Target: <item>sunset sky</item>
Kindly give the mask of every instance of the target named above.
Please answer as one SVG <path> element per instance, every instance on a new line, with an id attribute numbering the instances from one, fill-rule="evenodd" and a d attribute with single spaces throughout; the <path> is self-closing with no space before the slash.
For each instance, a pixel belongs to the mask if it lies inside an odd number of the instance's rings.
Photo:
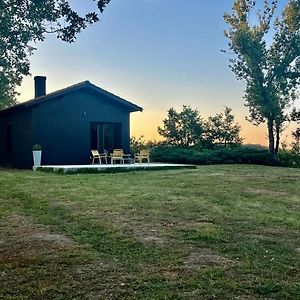
<path id="1" fill-rule="evenodd" d="M 57 40 L 54 36 L 48 36 L 45 42 L 37 44 L 37 51 L 31 58 L 31 72 L 33 76 L 40 75 L 47 75 L 47 93 L 86 80 L 145 108 L 142 113 L 132 113 L 131 118 L 131 135 L 136 136 L 144 135 L 146 139 L 158 139 L 157 128 L 165 117 L 170 106 L 180 110 L 184 103 L 198 109 L 203 117 L 218 113 L 227 105 L 232 108 L 237 120 L 242 126 L 242 135 L 245 139 L 245 143 L 255 143 L 266 144 L 266 133 L 265 126 L 257 128 L 245 120 L 248 111 L 244 106 L 243 94 L 244 84 L 236 80 L 228 65 L 229 56 L 219 51 L 228 45 L 223 33 L 225 26 L 222 17 L 225 11 L 229 13 L 233 0 L 113 0 L 106 9 L 100 22 L 84 31 L 73 44 L 67 44 Z M 24 78 L 23 84 L 19 90 L 20 94 L 19 101 L 25 101 L 33 98 L 33 77 Z M 74 7 L 82 12 L 95 9 L 95 3 L 91 0 L 72 0 Z M 287 0 L 280 0 L 280 10 Z"/>

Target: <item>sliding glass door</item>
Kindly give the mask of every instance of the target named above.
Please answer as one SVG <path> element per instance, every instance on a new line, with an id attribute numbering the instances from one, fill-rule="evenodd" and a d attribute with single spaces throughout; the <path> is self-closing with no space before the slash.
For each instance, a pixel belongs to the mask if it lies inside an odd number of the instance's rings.
<path id="1" fill-rule="evenodd" d="M 98 149 L 102 154 L 105 150 L 110 152 L 114 149 L 122 148 L 121 143 L 121 124 L 119 123 L 97 123 L 93 122 L 92 124 L 91 122 L 91 149 Z"/>

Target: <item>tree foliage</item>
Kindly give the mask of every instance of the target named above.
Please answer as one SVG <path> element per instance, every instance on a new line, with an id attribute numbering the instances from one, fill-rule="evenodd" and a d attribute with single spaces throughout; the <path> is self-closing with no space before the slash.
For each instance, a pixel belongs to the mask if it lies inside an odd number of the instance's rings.
<path id="1" fill-rule="evenodd" d="M 38 41 L 44 41 L 47 33 L 54 33 L 60 40 L 71 43 L 75 41 L 77 34 L 90 25 L 100 20 L 97 12 L 91 12 L 81 16 L 75 11 L 71 7 L 68 1 L 64 0 L 1 0 L 0 3 L 0 98 L 0 107 L 5 108 L 15 103 L 17 94 L 15 90 L 16 86 L 21 85 L 22 77 L 30 74 L 30 67 L 29 56 L 35 51 L 34 43 Z M 93 0 L 101 14 L 104 9 L 111 0 Z"/>
<path id="2" fill-rule="evenodd" d="M 203 127 L 203 122 L 199 113 L 196 109 L 193 109 L 189 106 L 183 105 L 183 108 L 181 112 L 177 112 L 174 108 L 170 108 L 167 113 L 167 118 L 163 120 L 163 127 L 158 127 L 158 133 L 165 138 L 167 143 L 175 145 L 190 146 L 197 144 L 201 139 L 204 130 Z"/>
<path id="3" fill-rule="evenodd" d="M 242 143 L 242 139 L 240 136 L 241 126 L 235 122 L 235 118 L 232 113 L 232 109 L 228 107 L 225 107 L 224 112 L 219 113 L 214 116 L 210 116 L 206 124 L 206 140 L 211 144 L 215 144 L 227 146 L 233 145 L 237 145 Z"/>
<path id="4" fill-rule="evenodd" d="M 291 120 L 300 124 L 300 110 L 297 110 L 295 107 L 292 111 L 290 117 L 291 115 Z"/>
<path id="5" fill-rule="evenodd" d="M 232 111 L 229 107 L 225 107 L 224 112 L 217 114 L 214 116 L 209 117 L 207 121 L 203 120 L 199 112 L 195 109 L 193 109 L 189 106 L 184 105 L 182 111 L 178 112 L 173 108 L 169 109 L 168 112 L 167 118 L 163 120 L 163 127 L 158 127 L 158 133 L 166 139 L 165 142 L 167 144 L 185 146 L 191 146 L 198 145 L 205 148 L 210 148 L 216 145 L 221 145 L 225 146 L 241 144 L 242 140 L 239 135 L 240 133 L 240 125 L 235 124 L 234 118 Z"/>
<path id="6" fill-rule="evenodd" d="M 296 92 L 300 82 L 300 0 L 289 0 L 285 8 L 279 17 L 275 17 L 278 0 L 271 1 L 264 0 L 264 7 L 262 11 L 257 10 L 257 23 L 251 20 L 252 13 L 256 7 L 256 1 L 250 0 L 235 0 L 233 4 L 232 13 L 224 15 L 224 19 L 229 28 L 225 31 L 225 35 L 229 40 L 229 47 L 235 54 L 235 58 L 230 60 L 230 67 L 235 74 L 238 80 L 244 80 L 246 84 L 246 88 L 244 97 L 249 111 L 249 120 L 256 125 L 267 121 L 269 144 L 269 149 L 275 159 L 279 148 L 280 135 L 284 121 L 287 120 L 286 110 L 291 104 L 296 97 Z M 274 33 L 270 33 L 272 28 Z M 271 44 L 268 39 L 272 40 Z"/>

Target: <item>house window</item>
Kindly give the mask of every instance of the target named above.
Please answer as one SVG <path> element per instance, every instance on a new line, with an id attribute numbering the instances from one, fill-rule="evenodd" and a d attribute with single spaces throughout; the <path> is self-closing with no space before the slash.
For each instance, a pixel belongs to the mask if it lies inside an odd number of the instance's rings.
<path id="1" fill-rule="evenodd" d="M 12 125 L 7 125 L 6 128 L 6 149 L 7 153 L 13 152 L 12 151 Z"/>
<path id="2" fill-rule="evenodd" d="M 121 148 L 121 123 L 97 123 L 93 122 L 92 124 L 91 122 L 91 149 L 98 149 L 101 153 L 105 150 L 112 152 L 113 149 Z"/>

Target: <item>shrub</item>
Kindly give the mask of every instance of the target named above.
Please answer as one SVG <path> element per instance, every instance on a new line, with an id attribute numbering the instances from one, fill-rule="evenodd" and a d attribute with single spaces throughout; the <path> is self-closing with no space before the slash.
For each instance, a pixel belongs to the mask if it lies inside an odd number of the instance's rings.
<path id="1" fill-rule="evenodd" d="M 248 147 L 243 146 L 234 148 L 222 148 L 215 150 L 211 150 L 203 149 L 201 150 L 193 148 L 173 146 L 159 146 L 152 149 L 151 154 L 151 161 L 174 163 L 189 164 L 199 164 L 203 165 L 214 164 L 235 164 L 233 163 L 244 164 L 273 165 L 291 167 L 300 167 L 300 156 L 298 156 L 288 152 L 284 152 L 280 153 L 278 161 L 274 161 L 268 150 L 264 148 Z"/>
<path id="2" fill-rule="evenodd" d="M 161 145 L 165 145 L 165 142 L 158 141 L 154 140 L 150 140 L 146 141 L 143 136 L 141 136 L 137 138 L 135 137 L 131 137 L 130 140 L 130 152 L 133 156 L 136 153 L 140 152 L 140 150 L 145 149 L 150 149 Z"/>
<path id="3" fill-rule="evenodd" d="M 290 151 L 280 151 L 278 155 L 280 164 L 281 166 L 290 167 L 300 168 L 300 154 L 294 153 Z"/>
<path id="4" fill-rule="evenodd" d="M 42 150 L 41 145 L 37 144 L 33 145 L 33 146 L 32 150 L 35 151 L 41 151 Z"/>

